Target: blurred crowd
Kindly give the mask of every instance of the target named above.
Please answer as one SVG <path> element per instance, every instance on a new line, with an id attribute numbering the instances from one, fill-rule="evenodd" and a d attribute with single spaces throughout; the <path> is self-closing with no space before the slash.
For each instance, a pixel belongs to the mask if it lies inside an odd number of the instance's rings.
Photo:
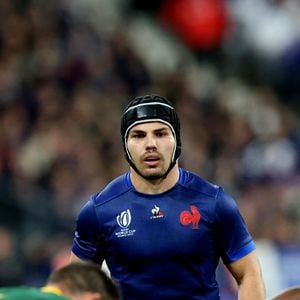
<path id="1" fill-rule="evenodd" d="M 44 1 L 32 0 L 22 1 L 0 0 L 0 285 L 28 284 L 37 286 L 43 284 L 51 270 L 65 263 L 69 255 L 77 213 L 90 194 L 99 190 L 110 180 L 127 170 L 119 132 L 119 123 L 122 110 L 128 99 L 136 95 L 148 93 L 159 93 L 174 101 L 181 117 L 183 148 L 180 165 L 222 186 L 235 197 L 253 236 L 267 258 L 269 245 L 288 260 L 293 254 L 293 273 L 288 281 L 283 282 L 278 279 L 278 289 L 294 283 L 294 278 L 299 277 L 300 258 L 295 262 L 296 254 L 300 252 L 300 127 L 300 28 L 299 24 L 300 4 L 297 0 L 232 0 L 150 1 L 152 5 L 134 1 L 100 1 L 62 0 Z M 140 14 L 150 17 L 165 31 L 193 54 L 197 68 L 192 68 L 183 55 L 172 72 L 161 71 L 161 75 L 153 74 L 145 62 L 145 56 L 138 52 L 128 33 L 129 20 Z M 203 28 L 199 32 L 191 30 L 194 26 Z M 188 17 L 182 13 L 187 10 Z"/>

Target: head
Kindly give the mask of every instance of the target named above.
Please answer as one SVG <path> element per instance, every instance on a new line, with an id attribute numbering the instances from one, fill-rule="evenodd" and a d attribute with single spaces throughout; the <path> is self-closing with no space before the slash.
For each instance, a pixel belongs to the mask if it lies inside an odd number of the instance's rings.
<path id="1" fill-rule="evenodd" d="M 128 144 L 128 140 L 132 131 L 136 130 L 136 128 L 140 129 L 143 124 L 153 123 L 153 125 L 161 124 L 161 128 L 165 127 L 170 131 L 174 141 L 170 157 L 167 168 L 163 174 L 157 175 L 158 177 L 165 178 L 175 165 L 180 155 L 181 151 L 180 124 L 178 116 L 172 103 L 164 97 L 157 95 L 147 95 L 143 96 L 139 96 L 131 100 L 124 110 L 121 121 L 121 135 L 126 158 L 132 168 L 141 176 L 147 179 L 149 179 L 139 168 L 137 162 L 130 151 Z"/>
<path id="2" fill-rule="evenodd" d="M 48 287 L 58 287 L 62 294 L 72 300 L 116 300 L 120 299 L 119 294 L 119 290 L 117 286 L 96 264 L 83 262 L 76 263 L 72 263 L 53 272 L 49 277 L 47 284 Z"/>

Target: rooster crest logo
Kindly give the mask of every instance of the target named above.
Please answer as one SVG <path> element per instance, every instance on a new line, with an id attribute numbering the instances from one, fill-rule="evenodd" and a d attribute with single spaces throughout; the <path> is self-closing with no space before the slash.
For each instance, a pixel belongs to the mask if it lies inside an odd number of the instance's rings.
<path id="1" fill-rule="evenodd" d="M 199 227 L 199 222 L 201 218 L 201 216 L 196 206 L 191 205 L 190 208 L 191 211 L 182 211 L 180 215 L 180 221 L 182 225 L 187 226 L 190 224 L 192 224 L 192 229 L 198 229 Z"/>

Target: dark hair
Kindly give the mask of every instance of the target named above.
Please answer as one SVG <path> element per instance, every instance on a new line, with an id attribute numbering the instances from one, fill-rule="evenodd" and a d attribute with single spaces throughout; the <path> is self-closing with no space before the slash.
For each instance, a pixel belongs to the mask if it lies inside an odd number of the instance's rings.
<path id="1" fill-rule="evenodd" d="M 106 273 L 100 269 L 99 265 L 93 263 L 85 262 L 76 262 L 63 267 L 53 272 L 49 277 L 47 284 L 57 284 L 61 285 L 65 288 L 72 292 L 77 293 L 90 292 L 99 293 L 103 300 L 119 300 L 120 298 L 119 289 L 116 283 L 114 283 L 112 279 L 108 277 Z"/>

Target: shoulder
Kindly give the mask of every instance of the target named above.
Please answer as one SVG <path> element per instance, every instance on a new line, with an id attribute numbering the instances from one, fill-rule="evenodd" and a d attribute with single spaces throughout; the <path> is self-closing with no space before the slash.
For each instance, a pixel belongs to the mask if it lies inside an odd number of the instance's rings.
<path id="1" fill-rule="evenodd" d="M 217 198 L 223 191 L 223 189 L 219 186 L 208 181 L 204 179 L 198 175 L 192 172 L 181 169 L 182 175 L 181 174 L 182 177 L 181 182 L 182 186 L 188 189 L 193 190 L 196 192 L 201 193 L 213 198 Z"/>
<path id="2" fill-rule="evenodd" d="M 216 210 L 224 213 L 229 213 L 236 212 L 237 208 L 236 202 L 233 197 L 229 194 L 220 186 L 216 184 L 210 182 L 204 179 L 195 173 L 183 170 L 182 179 L 182 183 L 183 187 L 193 191 L 213 200 L 209 203 L 213 203 Z"/>
<path id="3" fill-rule="evenodd" d="M 63 300 L 68 298 L 65 298 L 65 297 L 51 293 L 47 293 L 43 292 L 39 289 L 30 287 L 20 286 L 21 287 L 0 288 L 0 295 L 1 299 L 6 300 Z"/>
<path id="4" fill-rule="evenodd" d="M 104 187 L 104 189 L 98 192 L 91 195 L 90 199 L 93 204 L 93 205 L 97 206 L 107 202 L 115 198 L 119 197 L 123 195 L 127 192 L 133 188 L 129 179 L 129 173 L 125 173 L 111 181 L 108 185 Z"/>
<path id="5" fill-rule="evenodd" d="M 119 198 L 123 195 L 128 191 L 132 189 L 129 178 L 129 173 L 126 173 L 111 181 L 103 190 L 93 194 L 89 198 L 89 200 L 85 203 L 81 209 L 77 220 L 79 224 L 83 224 L 88 227 L 96 226 L 97 222 L 97 212 L 100 207 L 103 208 L 105 204 L 109 204 L 106 206 L 109 210 L 113 207 L 117 205 L 111 202 L 115 199 Z"/>

